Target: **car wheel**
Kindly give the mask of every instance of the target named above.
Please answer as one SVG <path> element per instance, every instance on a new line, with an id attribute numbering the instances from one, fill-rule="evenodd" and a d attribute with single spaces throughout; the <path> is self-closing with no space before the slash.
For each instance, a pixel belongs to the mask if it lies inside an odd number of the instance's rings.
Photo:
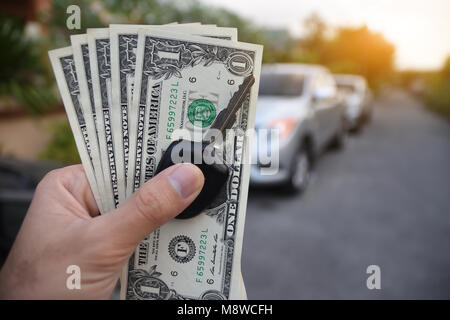
<path id="1" fill-rule="evenodd" d="M 364 122 L 363 117 L 364 116 L 360 116 L 356 121 L 354 125 L 350 128 L 348 129 L 351 129 L 347 131 L 350 131 L 348 132 L 354 134 L 358 134 L 362 132 Z"/>
<path id="2" fill-rule="evenodd" d="M 309 180 L 310 176 L 311 164 L 309 154 L 303 147 L 295 156 L 292 162 L 290 172 L 290 176 L 286 186 L 287 191 L 294 193 L 302 192 L 302 191 L 306 190 Z"/>
<path id="3" fill-rule="evenodd" d="M 343 123 L 341 127 L 334 137 L 331 143 L 331 148 L 335 150 L 342 150 L 345 145 L 345 144 L 347 137 L 347 131 L 345 123 L 344 125 Z"/>
<path id="4" fill-rule="evenodd" d="M 367 111 L 366 115 L 365 113 L 364 122 L 365 124 L 369 124 L 371 122 L 372 118 L 372 111 L 370 110 L 368 111 Z"/>

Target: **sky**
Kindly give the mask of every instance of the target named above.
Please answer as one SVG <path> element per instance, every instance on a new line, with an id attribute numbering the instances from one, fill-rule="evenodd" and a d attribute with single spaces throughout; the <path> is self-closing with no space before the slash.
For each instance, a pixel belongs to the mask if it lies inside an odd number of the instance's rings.
<path id="1" fill-rule="evenodd" d="M 207 4 L 227 8 L 245 17 L 249 18 L 257 24 L 272 27 L 283 27 L 289 30 L 294 36 L 301 36 L 303 31 L 302 24 L 303 19 L 315 12 L 330 26 L 335 27 L 344 25 L 349 26 L 356 26 L 367 25 L 371 30 L 380 32 L 392 43 L 396 46 L 396 54 L 395 61 L 398 69 L 418 69 L 427 70 L 440 68 L 450 53 L 450 0 L 278 0 L 274 1 L 262 0 L 202 0 Z"/>

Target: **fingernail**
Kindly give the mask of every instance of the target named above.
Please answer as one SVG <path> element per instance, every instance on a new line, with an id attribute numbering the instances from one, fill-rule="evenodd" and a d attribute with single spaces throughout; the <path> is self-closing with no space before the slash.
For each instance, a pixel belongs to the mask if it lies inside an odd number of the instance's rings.
<path id="1" fill-rule="evenodd" d="M 168 177 L 169 182 L 179 195 L 183 199 L 187 198 L 194 193 L 199 189 L 199 177 L 197 173 L 196 174 L 196 169 L 194 165 L 188 164 L 180 164 Z"/>

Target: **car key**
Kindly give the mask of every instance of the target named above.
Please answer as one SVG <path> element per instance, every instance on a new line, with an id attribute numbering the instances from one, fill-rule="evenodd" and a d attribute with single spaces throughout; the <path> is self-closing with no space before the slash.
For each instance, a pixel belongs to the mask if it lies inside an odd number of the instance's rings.
<path id="1" fill-rule="evenodd" d="M 179 219 L 186 219 L 196 216 L 205 209 L 208 205 L 219 193 L 227 181 L 229 173 L 228 167 L 223 163 L 218 163 L 208 164 L 204 162 L 203 155 L 206 147 L 211 147 L 215 143 L 212 141 L 212 129 L 218 129 L 224 137 L 226 130 L 232 127 L 236 119 L 236 113 L 240 108 L 255 81 L 253 74 L 244 79 L 238 90 L 233 95 L 229 102 L 228 106 L 219 113 L 204 136 L 203 141 L 199 142 L 184 140 L 183 139 L 172 142 L 162 156 L 156 170 L 156 174 L 169 167 L 177 163 L 172 159 L 178 159 L 183 160 L 190 159 L 189 161 L 197 166 L 203 173 L 205 180 L 202 190 L 194 201 L 182 212 L 175 218 Z M 194 161 L 201 159 L 201 163 L 194 163 Z M 184 153 L 189 153 L 189 159 Z"/>

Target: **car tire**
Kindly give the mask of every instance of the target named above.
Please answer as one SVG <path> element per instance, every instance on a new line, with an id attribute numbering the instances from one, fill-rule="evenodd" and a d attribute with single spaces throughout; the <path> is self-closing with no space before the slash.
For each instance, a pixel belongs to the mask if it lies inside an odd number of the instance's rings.
<path id="1" fill-rule="evenodd" d="M 372 112 L 370 109 L 365 115 L 364 120 L 364 124 L 369 124 L 371 122 L 372 118 Z"/>
<path id="2" fill-rule="evenodd" d="M 345 123 L 344 125 L 343 123 L 340 129 L 335 135 L 331 142 L 331 149 L 336 150 L 340 150 L 344 148 L 347 137 L 347 131 Z"/>
<path id="3" fill-rule="evenodd" d="M 355 124 L 354 124 L 352 128 L 350 128 L 349 133 L 354 134 L 360 134 L 364 126 L 364 116 L 360 116 L 357 120 Z"/>
<path id="4" fill-rule="evenodd" d="M 299 152 L 295 155 L 292 161 L 291 160 L 290 174 L 289 178 L 285 186 L 285 190 L 289 193 L 295 194 L 305 191 L 308 185 L 310 177 L 311 171 L 311 157 L 306 148 L 301 148 Z"/>

